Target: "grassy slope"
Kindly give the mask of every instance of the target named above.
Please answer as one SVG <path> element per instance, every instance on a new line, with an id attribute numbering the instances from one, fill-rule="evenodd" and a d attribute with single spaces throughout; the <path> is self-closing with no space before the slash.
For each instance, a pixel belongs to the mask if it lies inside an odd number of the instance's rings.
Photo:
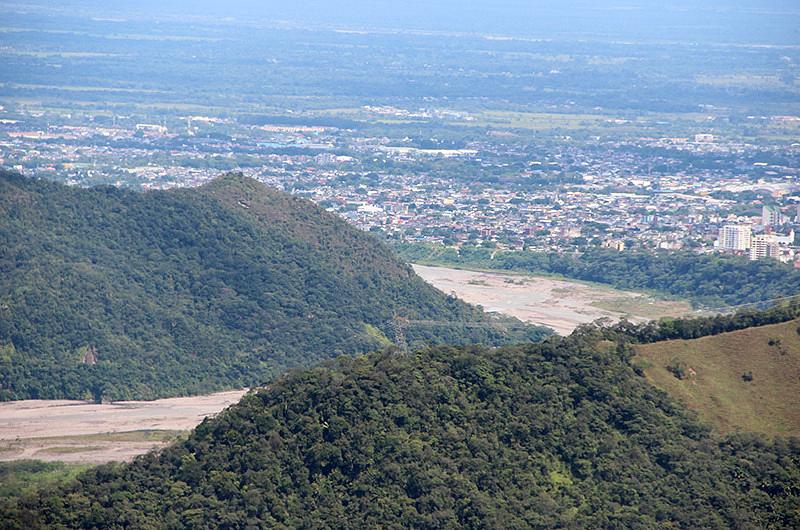
<path id="1" fill-rule="evenodd" d="M 800 335 L 798 331 L 800 319 L 785 323 L 753 328 L 694 340 L 677 340 L 637 346 L 638 361 L 650 365 L 644 370 L 648 380 L 687 404 L 720 431 L 726 433 L 738 430 L 758 432 L 770 435 L 800 435 Z M 674 360 L 681 362 L 687 367 L 687 376 L 681 381 L 665 368 Z M 749 382 L 743 380 L 742 374 L 752 372 L 753 379 Z M 770 339 L 780 339 L 780 345 L 769 345 Z"/>

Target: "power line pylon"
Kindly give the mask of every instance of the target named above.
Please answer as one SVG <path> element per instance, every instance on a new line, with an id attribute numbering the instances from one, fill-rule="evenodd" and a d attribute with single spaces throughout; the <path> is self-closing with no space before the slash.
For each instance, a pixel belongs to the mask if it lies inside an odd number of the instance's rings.
<path id="1" fill-rule="evenodd" d="M 408 346 L 405 334 L 405 329 L 408 324 L 408 319 L 395 314 L 392 320 L 396 346 L 403 353 L 408 353 Z"/>

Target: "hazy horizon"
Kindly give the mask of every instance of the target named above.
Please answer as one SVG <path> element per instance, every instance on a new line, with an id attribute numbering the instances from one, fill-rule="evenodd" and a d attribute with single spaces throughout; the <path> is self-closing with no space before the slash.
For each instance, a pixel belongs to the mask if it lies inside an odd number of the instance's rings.
<path id="1" fill-rule="evenodd" d="M 401 4 L 384 0 L 370 2 L 359 0 L 332 3 L 321 0 L 305 0 L 298 2 L 257 2 L 250 0 L 237 0 L 223 3 L 207 0 L 192 2 L 181 0 L 131 2 L 127 1 L 69 0 L 56 5 L 40 2 L 0 2 L 0 9 L 8 13 L 41 10 L 69 16 L 90 15 L 121 19 L 130 18 L 142 19 L 177 18 L 188 20 L 212 19 L 221 23 L 310 25 L 316 27 L 492 34 L 541 39 L 631 40 L 647 42 L 674 41 L 705 43 L 800 45 L 800 6 L 790 1 L 719 0 L 703 3 L 684 1 L 666 3 L 647 0 L 590 2 L 579 0 L 571 0 L 554 5 L 550 2 L 525 2 L 508 0 L 501 2 L 457 2 L 450 0 L 431 2 L 412 1 Z"/>

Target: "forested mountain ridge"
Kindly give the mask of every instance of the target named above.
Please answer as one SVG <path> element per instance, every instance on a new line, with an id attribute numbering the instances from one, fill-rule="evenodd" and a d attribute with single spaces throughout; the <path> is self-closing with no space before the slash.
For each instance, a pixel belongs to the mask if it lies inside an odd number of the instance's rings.
<path id="1" fill-rule="evenodd" d="M 567 338 L 551 338 L 541 343 L 490 350 L 477 347 L 436 347 L 405 356 L 381 352 L 357 359 L 341 358 L 324 366 L 292 373 L 254 393 L 215 418 L 204 421 L 187 440 L 124 465 L 102 466 L 83 475 L 76 483 L 32 496 L 6 507 L 8 528 L 204 528 L 391 527 L 424 528 L 795 528 L 800 526 L 800 440 L 767 441 L 744 433 L 719 440 L 680 405 L 636 375 L 630 364 L 631 349 L 623 343 L 613 346 L 600 330 L 585 328 Z"/>
<path id="2" fill-rule="evenodd" d="M 415 282 L 420 282 L 413 270 L 395 257 L 384 244 L 376 244 L 375 238 L 352 228 L 337 217 L 309 201 L 265 186 L 254 180 L 229 175 L 223 178 L 219 178 L 195 190 L 214 198 L 227 207 L 238 210 L 239 214 L 255 221 L 260 225 L 286 234 L 296 241 L 300 241 L 317 251 L 321 251 L 320 258 L 338 265 L 343 273 L 353 276 L 368 274 L 374 276 L 397 275 Z M 190 189 L 184 191 L 190 194 L 195 191 Z M 349 237 L 343 237 L 347 231 Z M 381 268 L 376 271 L 376 264 Z"/>
<path id="3" fill-rule="evenodd" d="M 199 188 L 141 193 L 112 187 L 74 188 L 5 172 L 0 173 L 0 354 L 0 398 L 154 398 L 260 384 L 291 366 L 305 365 L 343 353 L 366 352 L 387 344 L 393 315 L 456 322 L 489 320 L 481 311 L 433 289 L 396 258 L 386 246 L 307 201 L 294 198 L 237 175 L 227 175 Z M 467 329 L 455 325 L 441 329 L 409 329 L 409 342 L 501 342 L 510 338 L 493 327 Z M 526 338 L 541 338 L 543 330 L 528 330 Z"/>

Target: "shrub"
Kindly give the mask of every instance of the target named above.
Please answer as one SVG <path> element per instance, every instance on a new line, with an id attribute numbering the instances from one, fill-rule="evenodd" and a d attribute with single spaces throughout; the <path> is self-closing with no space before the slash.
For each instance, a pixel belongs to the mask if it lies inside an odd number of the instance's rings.
<path id="1" fill-rule="evenodd" d="M 673 359 L 665 368 L 677 378 L 681 380 L 685 379 L 686 375 L 686 365 L 682 362 L 678 361 L 677 359 Z"/>

